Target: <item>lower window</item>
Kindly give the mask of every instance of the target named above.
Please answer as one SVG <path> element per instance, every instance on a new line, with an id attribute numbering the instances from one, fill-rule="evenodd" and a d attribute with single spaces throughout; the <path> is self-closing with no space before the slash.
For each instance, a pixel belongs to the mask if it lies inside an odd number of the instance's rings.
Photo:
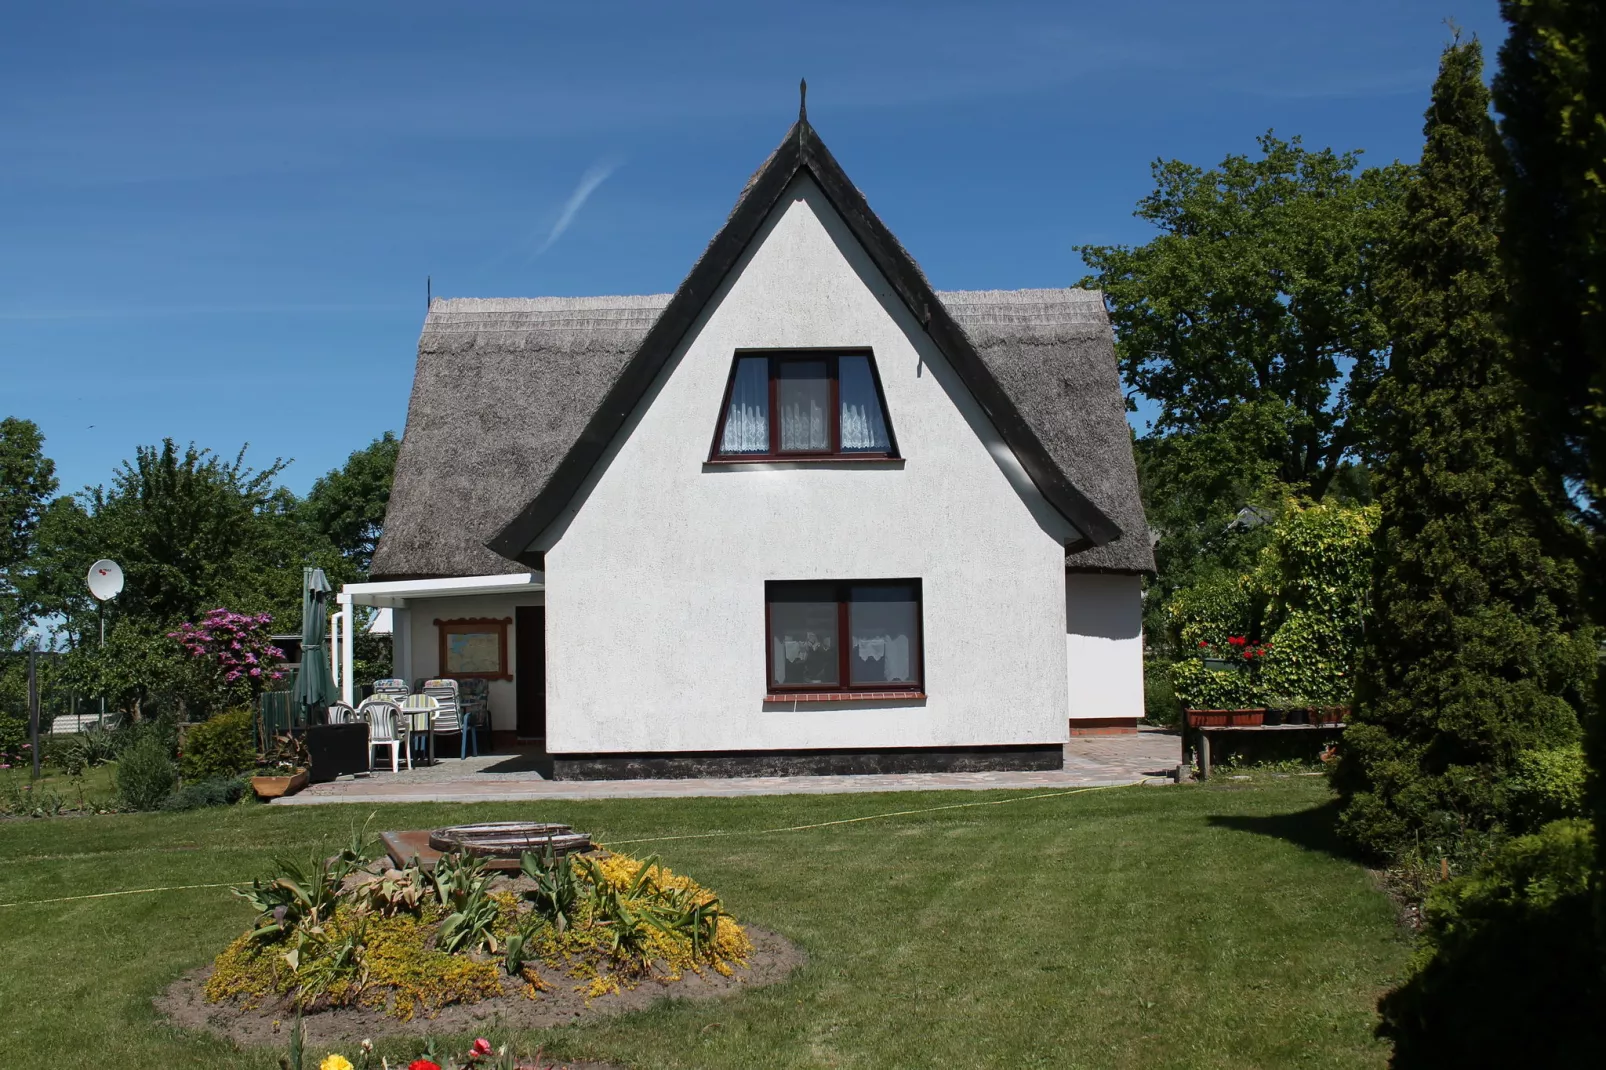
<path id="1" fill-rule="evenodd" d="M 923 662 L 921 618 L 921 585 L 917 579 L 837 582 L 771 581 L 766 584 L 768 667 L 768 686 L 771 691 L 921 691 Z"/>

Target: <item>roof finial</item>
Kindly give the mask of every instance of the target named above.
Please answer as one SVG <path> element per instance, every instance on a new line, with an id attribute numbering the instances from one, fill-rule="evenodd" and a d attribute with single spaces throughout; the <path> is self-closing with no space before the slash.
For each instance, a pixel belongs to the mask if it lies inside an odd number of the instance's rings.
<path id="1" fill-rule="evenodd" d="M 806 105 L 807 83 L 805 77 L 800 80 L 800 97 L 799 120 L 807 122 Z"/>

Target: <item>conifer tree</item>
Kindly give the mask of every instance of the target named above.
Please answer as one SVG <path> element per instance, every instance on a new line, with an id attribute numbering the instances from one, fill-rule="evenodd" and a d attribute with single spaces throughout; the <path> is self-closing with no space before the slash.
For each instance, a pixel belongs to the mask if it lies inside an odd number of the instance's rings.
<path id="1" fill-rule="evenodd" d="M 1502 322 L 1507 295 L 1498 248 L 1502 190 L 1496 168 L 1498 149 L 1478 42 L 1457 40 L 1445 51 L 1426 118 L 1424 152 L 1406 201 L 1406 219 L 1379 288 L 1393 336 L 1392 361 L 1377 394 L 1384 459 L 1375 481 L 1383 514 L 1375 542 L 1371 620 L 1363 650 L 1354 721 L 1343 741 L 1335 781 L 1342 799 L 1344 832 L 1360 848 L 1386 858 L 1474 855 L 1506 825 L 1504 782 L 1519 753 L 1575 742 L 1594 656 L 1579 608 L 1577 564 L 1547 555 L 1540 537 L 1543 516 L 1559 511 L 1553 488 L 1521 457 L 1521 423 Z"/>
<path id="2" fill-rule="evenodd" d="M 1512 282 L 1513 368 L 1525 387 L 1523 400 L 1531 415 L 1531 433 L 1544 459 L 1582 489 L 1575 499 L 1595 534 L 1592 545 L 1579 554 L 1591 580 L 1595 620 L 1606 624 L 1606 415 L 1606 14 L 1599 0 L 1501 0 L 1502 14 L 1510 26 L 1493 89 L 1506 150 L 1506 257 Z M 1606 677 L 1597 679 L 1597 699 L 1590 729 L 1592 811 L 1597 831 L 1606 826 Z M 1606 835 L 1596 835 L 1598 918 L 1602 949 L 1606 951 Z"/>

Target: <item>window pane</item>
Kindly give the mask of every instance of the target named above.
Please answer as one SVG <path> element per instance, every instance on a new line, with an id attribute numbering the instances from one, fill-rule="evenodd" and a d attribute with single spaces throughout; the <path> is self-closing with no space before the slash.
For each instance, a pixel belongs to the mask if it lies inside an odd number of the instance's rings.
<path id="1" fill-rule="evenodd" d="M 849 657 L 851 684 L 910 683 L 920 679 L 919 606 L 915 590 L 910 584 L 851 587 L 849 614 L 851 637 Z"/>
<path id="2" fill-rule="evenodd" d="M 768 357 L 746 357 L 738 359 L 719 451 L 724 454 L 768 453 L 770 448 L 769 437 L 769 404 Z"/>
<path id="3" fill-rule="evenodd" d="M 835 686 L 839 685 L 838 607 L 828 588 L 800 587 L 771 594 L 770 628 L 772 683 L 779 685 L 817 684 Z"/>
<path id="4" fill-rule="evenodd" d="M 827 451 L 830 447 L 828 416 L 830 390 L 826 362 L 822 360 L 785 360 L 778 364 L 777 402 L 780 410 L 780 451 Z"/>
<path id="5" fill-rule="evenodd" d="M 839 360 L 839 383 L 841 446 L 842 452 L 888 452 L 890 447 L 885 420 L 872 376 L 869 357 L 864 356 L 841 356 Z"/>

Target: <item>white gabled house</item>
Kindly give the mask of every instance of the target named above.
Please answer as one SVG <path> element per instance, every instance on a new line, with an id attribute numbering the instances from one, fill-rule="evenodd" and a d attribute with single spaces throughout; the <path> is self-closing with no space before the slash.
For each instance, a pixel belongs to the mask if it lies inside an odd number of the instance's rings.
<path id="1" fill-rule="evenodd" d="M 730 217 L 673 296 L 433 300 L 424 324 L 407 423 L 373 581 L 344 588 L 342 602 L 392 607 L 397 675 L 489 678 L 494 731 L 541 740 L 559 778 L 1059 767 L 1069 732 L 1132 730 L 1142 713 L 1140 581 L 1153 567 L 1108 321 L 1099 294 L 1075 289 L 935 293 L 802 116 L 744 189 Z"/>

